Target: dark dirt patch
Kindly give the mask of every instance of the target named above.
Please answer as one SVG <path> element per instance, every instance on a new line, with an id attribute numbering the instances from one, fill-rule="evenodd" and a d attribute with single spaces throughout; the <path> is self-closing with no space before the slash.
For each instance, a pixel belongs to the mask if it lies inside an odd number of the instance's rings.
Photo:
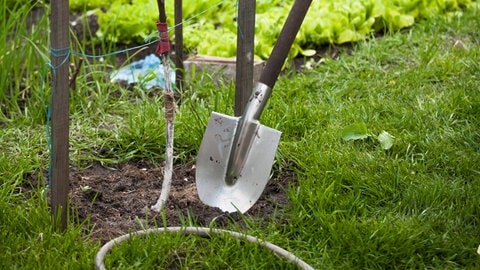
<path id="1" fill-rule="evenodd" d="M 112 168 L 106 168 L 97 163 L 93 164 L 90 168 L 81 171 L 73 169 L 70 175 L 70 191 L 71 207 L 77 210 L 80 221 L 90 216 L 90 224 L 92 228 L 91 239 L 100 241 L 103 243 L 113 238 L 129 232 L 138 230 L 143 227 L 164 226 L 162 215 L 148 210 L 157 200 L 160 193 L 163 179 L 163 168 L 150 162 L 142 161 L 132 161 Z M 175 166 L 170 195 L 165 208 L 166 226 L 179 226 L 185 223 L 186 219 L 194 220 L 195 225 L 206 226 L 213 223 L 218 227 L 223 227 L 232 222 L 242 225 L 241 215 L 224 213 L 220 209 L 207 206 L 199 200 L 195 185 L 195 171 L 194 162 Z M 282 209 L 289 204 L 285 192 L 288 186 L 295 178 L 293 173 L 287 171 L 282 175 L 278 175 L 271 179 L 259 200 L 245 215 L 255 219 L 267 221 L 274 218 L 277 220 Z"/>
<path id="2" fill-rule="evenodd" d="M 91 239 L 104 243 L 111 239 L 129 232 L 138 230 L 144 227 L 178 226 L 184 224 L 187 219 L 200 226 L 207 226 L 213 223 L 217 227 L 224 227 L 230 223 L 234 223 L 240 226 L 244 225 L 241 215 L 224 213 L 220 209 L 207 206 L 200 201 L 195 186 L 195 173 L 194 162 L 175 165 L 171 192 L 165 208 L 165 225 L 162 215 L 148 210 L 157 200 L 160 193 L 163 179 L 163 166 L 150 161 L 137 160 L 107 168 L 97 163 L 93 163 L 88 169 L 82 170 L 72 168 L 70 174 L 70 205 L 78 215 L 79 221 L 90 218 Z M 282 174 L 275 174 L 268 184 L 259 200 L 245 215 L 260 221 L 274 221 L 281 223 L 285 222 L 282 213 L 288 202 L 285 192 L 288 186 L 296 181 L 295 173 L 283 170 Z M 75 38 L 82 42 L 95 40 L 95 33 L 99 27 L 96 15 L 71 14 L 70 27 Z M 31 189 L 39 184 L 39 177 L 34 175 L 27 175 L 24 189 Z M 154 52 L 156 45 L 155 43 L 140 51 L 134 52 L 134 59 L 142 58 L 146 55 Z M 83 44 L 86 49 L 85 53 L 98 55 L 103 52 L 101 47 L 93 44 Z M 129 57 L 128 53 L 117 54 L 115 60 L 116 66 L 122 65 Z M 330 55 L 335 58 L 339 51 L 334 45 L 327 50 L 321 55 Z M 32 24 L 43 14 L 43 9 L 38 8 L 32 16 Z M 116 49 L 125 49 L 135 46 L 135 44 L 115 44 Z M 300 69 L 305 59 L 300 57 L 294 65 Z M 80 64 L 72 62 L 72 70 L 76 70 Z M 79 44 L 73 41 L 74 51 Z M 171 58 L 176 58 L 172 51 Z M 4 124 L 0 122 L 0 127 Z"/>
<path id="3" fill-rule="evenodd" d="M 103 243 L 118 236 L 147 227 L 176 226 L 184 225 L 188 219 L 200 226 L 208 226 L 213 223 L 217 227 L 225 227 L 230 223 L 234 223 L 239 226 L 244 226 L 242 215 L 224 213 L 220 209 L 207 206 L 200 201 L 195 185 L 195 173 L 194 162 L 183 164 L 177 164 L 174 168 L 171 192 L 165 208 L 165 218 L 160 214 L 147 210 L 155 204 L 160 194 L 163 178 L 163 169 L 161 161 L 156 164 L 150 161 L 137 160 L 107 168 L 95 162 L 88 168 L 82 171 L 72 167 L 70 174 L 70 205 L 80 222 L 88 218 L 90 219 L 91 239 Z M 281 175 L 277 174 L 270 180 L 258 202 L 244 215 L 260 221 L 268 221 L 283 222 L 282 217 L 283 208 L 289 204 L 285 192 L 289 184 L 296 180 L 292 172 L 284 171 Z M 95 40 L 95 32 L 99 29 L 97 17 L 93 15 L 71 14 L 70 28 L 75 39 L 82 42 Z M 27 191 L 35 187 L 42 186 L 42 181 L 47 177 L 45 172 L 41 178 L 37 175 L 26 175 L 27 180 L 23 187 Z M 156 44 L 152 44 L 141 51 L 130 52 L 135 55 L 134 60 L 154 52 Z M 103 52 L 101 47 L 93 44 L 82 44 L 86 48 L 85 53 L 98 55 Z M 116 66 L 123 65 L 131 53 L 122 53 L 115 56 Z M 43 9 L 36 8 L 29 23 L 35 23 L 43 14 Z M 117 50 L 125 49 L 136 46 L 136 44 L 114 44 Z M 73 74 L 79 67 L 80 63 L 72 63 Z M 76 51 L 78 43 L 72 40 L 72 45 Z M 172 50 L 172 59 L 176 58 Z M 0 127 L 4 124 L 0 122 Z"/>

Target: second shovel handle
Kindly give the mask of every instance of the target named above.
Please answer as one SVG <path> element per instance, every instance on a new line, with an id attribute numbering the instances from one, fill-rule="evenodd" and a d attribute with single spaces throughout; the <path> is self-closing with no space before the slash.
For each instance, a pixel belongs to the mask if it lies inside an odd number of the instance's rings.
<path id="1" fill-rule="evenodd" d="M 284 25 L 281 31 L 277 41 L 262 73 L 259 81 L 272 89 L 281 71 L 281 69 L 288 55 L 290 49 L 304 19 L 308 10 L 312 0 L 295 0 Z"/>

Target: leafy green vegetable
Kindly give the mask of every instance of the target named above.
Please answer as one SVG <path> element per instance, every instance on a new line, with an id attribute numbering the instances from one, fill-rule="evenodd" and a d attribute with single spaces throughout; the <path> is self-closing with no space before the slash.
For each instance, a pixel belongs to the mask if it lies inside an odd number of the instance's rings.
<path id="1" fill-rule="evenodd" d="M 395 31 L 412 26 L 416 20 L 430 17 L 434 15 L 471 7 L 474 0 L 335 0 L 337 1 L 314 1 L 300 30 L 290 53 L 290 58 L 300 54 L 308 56 L 312 54 L 312 50 L 323 44 L 330 43 L 338 44 L 358 41 L 369 37 L 371 33 L 384 30 Z M 184 45 L 186 49 L 197 54 L 231 57 L 236 55 L 236 44 L 237 26 L 236 21 L 237 1 L 215 0 L 183 0 L 184 25 Z M 71 0 L 70 5 L 72 9 L 79 9 L 105 7 L 109 6 L 108 10 L 98 12 L 100 29 L 97 33 L 98 37 L 109 41 L 125 43 L 140 42 L 156 31 L 155 22 L 158 16 L 158 11 L 155 0 L 116 0 L 110 3 L 103 1 Z M 256 5 L 255 52 L 257 58 L 264 59 L 268 58 L 291 6 L 294 0 L 257 0 Z M 168 24 L 173 27 L 173 0 L 166 3 Z"/>
<path id="2" fill-rule="evenodd" d="M 127 44 L 145 39 L 156 27 L 155 21 L 158 16 L 158 10 L 156 1 L 144 0 L 134 0 L 130 3 L 125 3 L 121 0 L 118 0 L 113 2 L 108 11 L 98 13 L 100 29 L 97 33 L 98 36 L 113 42 L 117 42 Z"/>
<path id="3" fill-rule="evenodd" d="M 100 0 L 70 0 L 69 2 L 69 6 L 71 10 L 75 10 L 79 11 L 88 10 L 99 8 L 105 8 L 110 6 L 111 2 Z M 121 2 L 127 3 L 129 1 L 125 0 Z"/>

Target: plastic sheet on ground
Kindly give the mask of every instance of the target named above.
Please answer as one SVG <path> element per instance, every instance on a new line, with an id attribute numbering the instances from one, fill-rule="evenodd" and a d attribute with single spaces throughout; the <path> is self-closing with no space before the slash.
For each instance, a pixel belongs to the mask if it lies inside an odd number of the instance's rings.
<path id="1" fill-rule="evenodd" d="M 123 81 L 129 84 L 140 84 L 142 88 L 147 89 L 154 87 L 159 87 L 165 90 L 165 74 L 163 65 L 159 57 L 153 54 L 150 54 L 141 60 L 135 61 L 124 67 L 120 69 L 113 72 L 110 76 L 111 82 L 116 82 Z M 170 80 L 173 84 L 175 81 L 175 72 L 173 66 L 170 69 Z"/>

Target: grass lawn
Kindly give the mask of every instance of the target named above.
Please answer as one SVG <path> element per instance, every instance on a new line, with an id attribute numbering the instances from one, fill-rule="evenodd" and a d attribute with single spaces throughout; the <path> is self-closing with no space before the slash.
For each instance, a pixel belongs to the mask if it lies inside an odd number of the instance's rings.
<path id="1" fill-rule="evenodd" d="M 276 220 L 267 223 L 245 216 L 246 228 L 230 224 L 227 229 L 242 231 L 281 246 L 318 269 L 479 269 L 480 259 L 477 248 L 480 244 L 480 72 L 480 9 L 419 22 L 412 28 L 355 44 L 351 53 L 344 52 L 336 59 L 327 58 L 312 64 L 313 68 L 281 77 L 262 116 L 262 123 L 283 132 L 274 169 L 295 171 L 298 179 L 287 191 L 290 204 Z M 6 54 L 8 47 L 1 48 L 3 65 L 11 67 L 13 86 L 1 81 L 3 87 L 0 102 L 0 269 L 91 269 L 100 244 L 89 240 L 86 221 L 71 216 L 71 224 L 65 233 L 59 233 L 53 226 L 42 182 L 30 189 L 26 179 L 31 175 L 41 175 L 48 170 L 49 161 L 45 128 L 45 107 L 49 96 L 42 84 L 49 77 L 39 69 L 48 60 L 47 37 L 38 29 L 15 28 L 2 17 L 4 28 L 16 31 L 14 47 L 22 48 L 22 54 Z M 137 158 L 162 159 L 165 145 L 163 102 L 161 96 L 152 96 L 140 88 L 126 89 L 109 84 L 104 78 L 113 60 L 85 63 L 77 82 L 77 89 L 71 92 L 71 165 L 82 168 L 96 160 L 110 165 Z M 201 238 L 174 235 L 152 237 L 142 242 L 135 241 L 119 246 L 108 259 L 108 265 L 148 269 L 165 266 L 173 261 L 181 268 L 293 268 L 256 246 L 229 239 L 206 241 Z M 184 88 L 175 124 L 176 163 L 187 162 L 196 154 L 211 110 L 233 115 L 234 86 L 228 83 L 217 85 L 205 75 L 201 83 L 193 83 Z M 343 140 L 349 130 L 363 135 L 363 139 Z M 37 24 L 47 30 L 46 18 Z M 393 142 L 391 147 L 385 145 L 385 140 Z"/>

